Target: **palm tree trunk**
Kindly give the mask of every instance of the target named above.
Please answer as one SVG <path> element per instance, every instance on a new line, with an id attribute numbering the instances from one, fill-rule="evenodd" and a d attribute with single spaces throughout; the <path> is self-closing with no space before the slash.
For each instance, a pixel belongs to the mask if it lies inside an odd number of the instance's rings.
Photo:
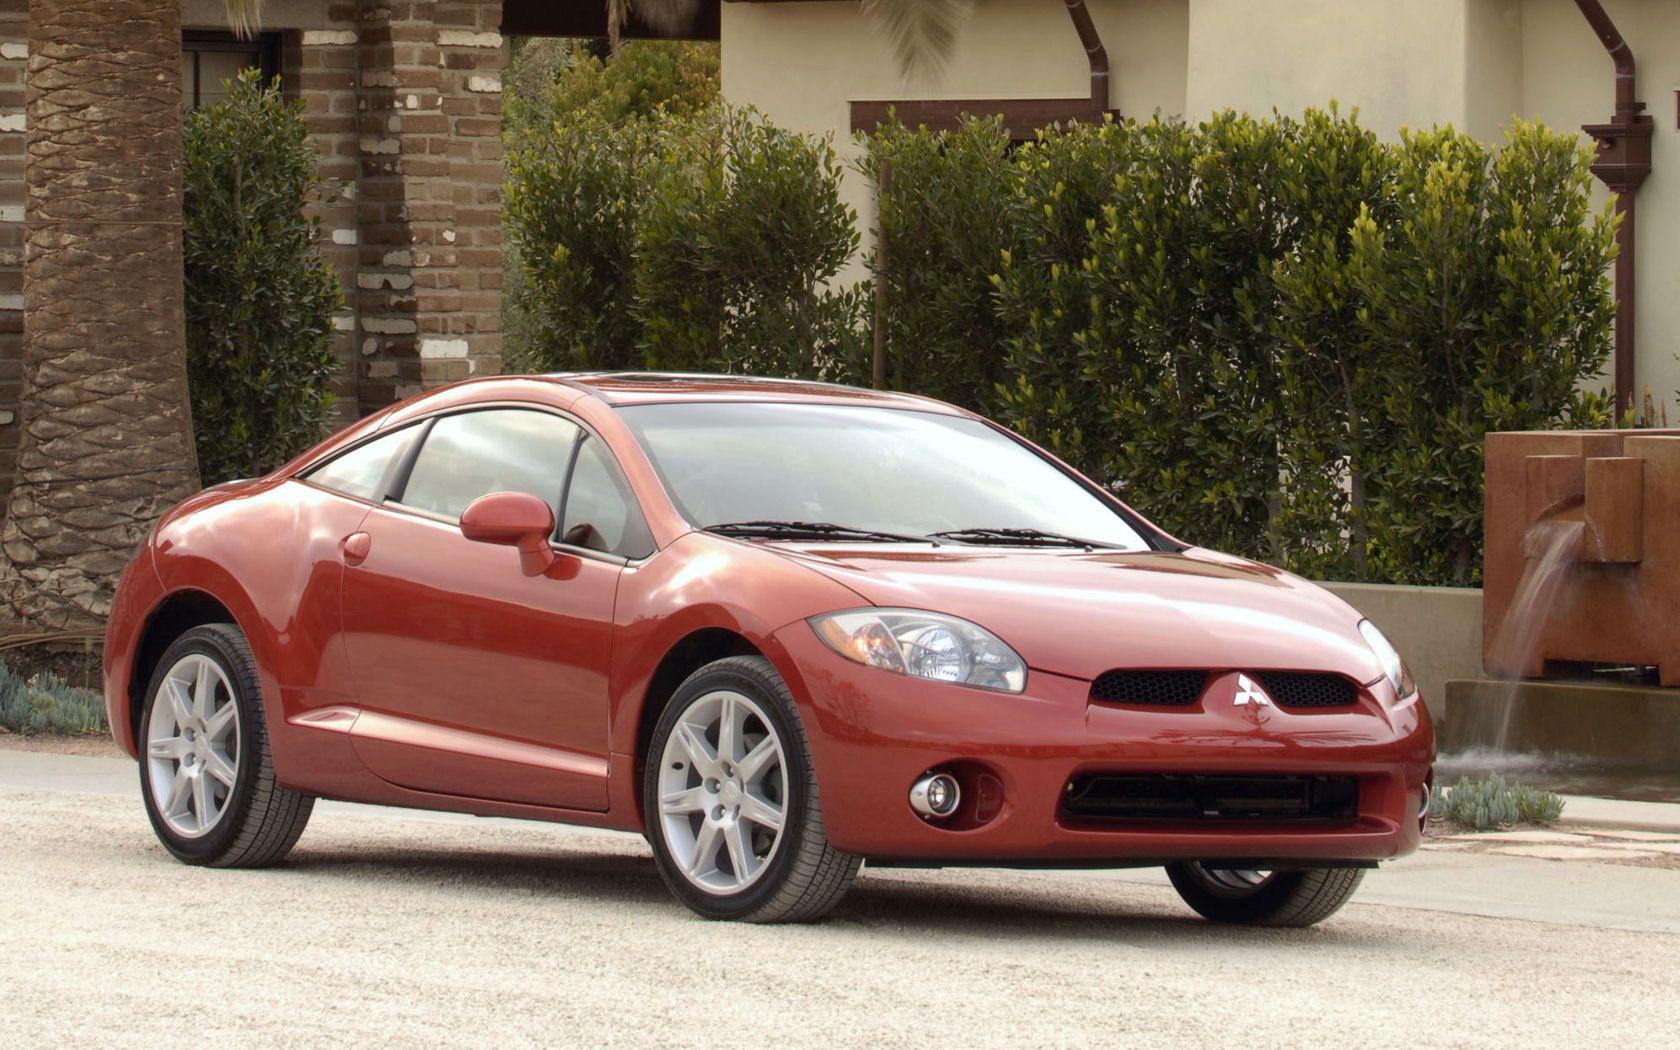
<path id="1" fill-rule="evenodd" d="M 157 516 L 198 487 L 186 381 L 182 294 L 181 219 L 180 0 L 31 0 L 27 83 L 26 230 L 22 422 L 17 478 L 0 541 L 0 601 L 15 620 L 44 629 L 95 623 L 106 614 L 115 579 Z"/>

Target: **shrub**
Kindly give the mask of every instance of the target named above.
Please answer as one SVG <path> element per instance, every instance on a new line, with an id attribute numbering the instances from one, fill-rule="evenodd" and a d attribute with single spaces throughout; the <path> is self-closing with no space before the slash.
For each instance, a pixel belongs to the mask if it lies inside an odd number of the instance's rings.
<path id="1" fill-rule="evenodd" d="M 0 664 L 0 729 L 26 734 L 47 733 L 88 734 L 104 733 L 108 728 L 103 697 L 97 692 L 70 685 L 51 673 L 42 673 L 26 679 Z"/>
<path id="2" fill-rule="evenodd" d="M 677 370 L 751 371 L 852 381 L 861 377 L 866 289 L 829 287 L 857 246 L 855 214 L 839 199 L 841 171 L 830 142 L 779 130 L 754 115 L 719 108 L 682 120 L 608 122 L 592 119 L 557 123 L 551 135 L 521 145 L 509 160 L 508 220 L 537 316 L 537 338 L 520 363 L 535 369 L 655 367 Z"/>
<path id="3" fill-rule="evenodd" d="M 660 112 L 680 119 L 707 111 L 718 101 L 720 90 L 719 47 L 714 43 L 633 41 L 625 43 L 616 57 L 606 58 L 585 52 L 574 56 L 573 62 L 556 77 L 548 98 L 550 119 L 567 120 L 582 117 L 605 120 L 612 123 L 649 118 Z"/>
<path id="4" fill-rule="evenodd" d="M 308 137 L 300 102 L 288 102 L 252 70 L 235 79 L 226 100 L 189 115 L 184 128 L 184 237 L 186 321 L 192 410 L 200 469 L 206 483 L 265 473 L 319 439 L 331 400 L 330 385 L 338 367 L 331 349 L 332 319 L 343 303 L 336 276 L 319 255 L 320 220 L 305 211 L 332 196 L 317 172 L 318 153 Z"/>
<path id="5" fill-rule="evenodd" d="M 1564 803 L 1558 794 L 1506 781 L 1496 773 L 1480 778 L 1461 777 L 1451 788 L 1436 787 L 1431 795 L 1430 819 L 1450 821 L 1473 830 L 1484 830 L 1521 823 L 1548 825 L 1555 823 L 1562 814 Z"/>
<path id="6" fill-rule="evenodd" d="M 1002 253 L 1010 247 L 1013 224 L 1008 217 L 1014 175 L 1009 138 L 999 120 L 967 121 L 958 132 L 941 136 L 915 131 L 894 122 L 870 138 L 862 169 L 877 184 L 877 246 L 885 245 L 885 261 L 878 250 L 870 262 L 874 280 L 884 283 L 891 307 L 884 319 L 890 351 L 887 384 L 985 412 L 998 403 L 996 389 L 1005 376 L 1006 332 L 992 288 Z M 880 174 L 886 164 L 892 169 L 886 192 L 880 192 Z"/>
<path id="7" fill-rule="evenodd" d="M 1384 224 L 1368 214 L 1356 222 L 1349 266 L 1361 298 L 1369 335 L 1387 365 L 1380 379 L 1388 421 L 1397 434 L 1395 447 L 1379 466 L 1380 488 L 1371 511 L 1372 540 L 1381 559 L 1378 575 L 1393 582 L 1473 584 L 1479 579 L 1482 527 L 1482 442 L 1487 431 L 1541 429 L 1561 423 L 1591 426 L 1609 423 L 1604 396 L 1579 392 L 1603 367 L 1615 308 L 1606 269 L 1614 254 L 1614 220 L 1607 209 L 1594 214 L 1589 203 L 1591 150 L 1574 139 L 1519 121 L 1496 153 L 1449 128 L 1403 135 L 1395 157 L 1396 219 Z"/>
<path id="8" fill-rule="evenodd" d="M 633 353 L 634 337 L 622 310 L 622 279 L 628 276 L 627 209 L 634 207 L 635 164 L 644 156 L 643 141 L 648 121 L 692 117 L 716 103 L 719 90 L 718 50 L 716 44 L 628 41 L 615 59 L 604 58 L 583 41 L 529 39 L 518 42 L 504 77 L 503 128 L 509 190 L 504 219 L 503 295 L 504 359 L 512 369 L 537 370 L 567 367 L 615 367 Z M 513 203 L 529 204 L 531 195 L 552 192 L 557 185 L 574 187 L 576 207 L 568 213 L 547 215 L 527 207 L 516 214 Z M 540 257 L 528 268 L 523 257 L 529 243 L 547 250 L 560 243 L 572 247 L 565 265 Z M 605 338 L 609 347 L 598 352 L 583 349 Z M 611 209 L 592 222 L 592 204 Z M 570 162 L 567 154 L 581 146 L 587 153 Z M 535 220 L 536 228 L 524 231 L 520 223 Z"/>
<path id="9" fill-rule="evenodd" d="M 651 164 L 647 196 L 636 230 L 636 292 L 633 308 L 642 325 L 644 364 L 656 369 L 794 375 L 855 382 L 863 373 L 858 320 L 864 301 L 859 289 L 831 290 L 827 286 L 858 247 L 854 213 L 839 200 L 840 169 L 830 143 L 777 129 L 752 114 L 715 110 L 680 133 L 665 135 Z"/>
<path id="10" fill-rule="evenodd" d="M 523 368 L 534 371 L 623 368 L 633 362 L 642 331 L 632 309 L 635 228 L 643 194 L 643 168 L 651 155 L 651 130 L 639 120 L 619 124 L 588 118 L 554 124 L 547 135 L 530 138 L 515 146 L 505 162 L 508 185 L 504 212 L 511 243 L 518 256 L 531 319 L 531 343 L 512 354 Z"/>

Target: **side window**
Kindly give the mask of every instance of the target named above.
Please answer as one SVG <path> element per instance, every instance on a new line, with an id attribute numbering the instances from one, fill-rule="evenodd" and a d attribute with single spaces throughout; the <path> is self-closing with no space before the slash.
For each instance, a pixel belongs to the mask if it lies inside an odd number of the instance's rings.
<path id="1" fill-rule="evenodd" d="M 313 483 L 343 494 L 370 501 L 377 501 L 383 495 L 381 486 L 387 471 L 393 460 L 400 458 L 418 432 L 418 428 L 408 427 L 359 446 L 310 471 L 305 477 Z"/>
<path id="2" fill-rule="evenodd" d="M 548 413 L 516 409 L 490 409 L 440 417 L 428 433 L 398 500 L 404 506 L 455 519 L 476 499 L 489 493 L 508 491 L 528 493 L 557 507 L 572 449 L 580 431 L 576 425 Z"/>
<path id="3" fill-rule="evenodd" d="M 651 535 L 628 487 L 610 454 L 597 439 L 587 438 L 579 450 L 566 495 L 560 540 L 565 544 L 616 554 L 631 559 L 644 557 L 654 552 Z"/>

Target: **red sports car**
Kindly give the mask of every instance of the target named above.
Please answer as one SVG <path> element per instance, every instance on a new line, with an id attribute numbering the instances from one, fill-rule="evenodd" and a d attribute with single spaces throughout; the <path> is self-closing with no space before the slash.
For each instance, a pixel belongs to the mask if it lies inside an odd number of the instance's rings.
<path id="1" fill-rule="evenodd" d="M 1188 904 L 1211 919 L 1305 926 L 1347 900 L 1366 869 L 1417 847 L 1434 752 L 1431 722 L 1401 658 L 1372 624 L 1331 594 L 1281 571 L 1177 542 L 1043 450 L 968 412 L 921 398 L 818 384 L 708 376 L 598 374 L 483 379 L 427 394 L 365 419 L 267 477 L 210 488 L 165 515 L 122 578 L 109 622 L 104 687 L 115 737 L 138 761 L 143 801 L 163 846 L 187 864 L 273 865 L 297 842 L 317 797 L 594 825 L 645 834 L 671 891 L 702 916 L 760 921 L 810 920 L 835 906 L 862 865 L 1165 866 Z"/>

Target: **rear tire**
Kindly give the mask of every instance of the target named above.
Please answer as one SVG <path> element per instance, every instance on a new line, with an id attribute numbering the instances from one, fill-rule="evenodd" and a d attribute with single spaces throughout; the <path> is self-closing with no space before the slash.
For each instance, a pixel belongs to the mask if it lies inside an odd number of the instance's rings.
<path id="1" fill-rule="evenodd" d="M 742 656 L 716 661 L 695 672 L 678 688 L 657 723 L 645 759 L 643 795 L 647 834 L 661 875 L 675 897 L 705 918 L 763 923 L 813 921 L 830 911 L 847 892 L 863 861 L 829 846 L 806 735 L 790 692 L 767 659 Z"/>
<path id="2" fill-rule="evenodd" d="M 137 740 L 141 791 L 146 810 L 160 842 L 180 861 L 194 865 L 255 868 L 277 864 L 292 849 L 307 824 L 315 798 L 283 788 L 275 780 L 256 665 L 244 635 L 232 624 L 211 624 L 188 630 L 168 648 L 158 663 L 149 686 Z"/>
<path id="3" fill-rule="evenodd" d="M 1216 922 L 1277 927 L 1309 927 L 1327 918 L 1349 900 L 1362 880 L 1365 869 L 1341 868 L 1264 872 L 1213 868 L 1198 862 L 1179 862 L 1165 866 L 1167 874 L 1184 901 L 1202 916 Z"/>

